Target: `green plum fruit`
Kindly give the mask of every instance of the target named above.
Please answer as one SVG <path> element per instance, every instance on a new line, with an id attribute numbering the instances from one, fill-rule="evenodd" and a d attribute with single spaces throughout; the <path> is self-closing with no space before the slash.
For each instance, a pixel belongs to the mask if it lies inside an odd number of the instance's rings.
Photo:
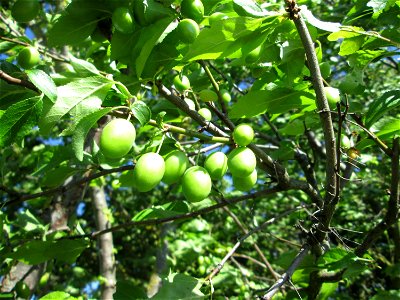
<path id="1" fill-rule="evenodd" d="M 228 168 L 227 161 L 228 160 L 226 155 L 222 152 L 218 151 L 211 154 L 207 157 L 204 163 L 204 167 L 207 171 L 212 179 L 214 180 L 218 180 L 222 178 L 225 174 Z"/>
<path id="2" fill-rule="evenodd" d="M 127 120 L 123 119 L 115 119 L 111 121 L 104 127 L 100 137 L 100 141 L 99 146 L 101 151 L 105 157 L 113 159 L 117 159 L 121 158 L 127 154 L 131 149 L 135 140 L 136 136 L 136 132 L 135 128 L 131 122 Z"/>
<path id="3" fill-rule="evenodd" d="M 205 120 L 210 121 L 212 120 L 212 115 L 211 111 L 207 108 L 202 108 L 198 110 L 198 112 Z"/>
<path id="4" fill-rule="evenodd" d="M 126 34 L 134 33 L 133 32 L 135 28 L 133 19 L 132 15 L 127 7 L 119 7 L 113 12 L 112 17 L 112 22 L 117 31 Z"/>
<path id="5" fill-rule="evenodd" d="M 165 171 L 163 176 L 162 181 L 167 184 L 172 184 L 178 182 L 181 177 L 189 166 L 189 161 L 185 153 L 179 150 L 174 150 L 166 155 L 164 159 L 165 161 Z"/>
<path id="6" fill-rule="evenodd" d="M 185 197 L 189 202 L 196 202 L 200 201 L 204 199 L 209 195 L 211 191 L 212 183 L 210 176 L 207 171 L 207 170 L 199 166 L 194 166 L 188 169 L 187 169 L 182 178 L 182 190 Z"/>
<path id="7" fill-rule="evenodd" d="M 165 171 L 165 162 L 163 158 L 157 153 L 150 152 L 141 156 L 138 160 L 133 171 L 133 177 L 134 185 L 139 192 L 147 192 L 151 190 L 160 183 L 164 175 Z"/>
<path id="8" fill-rule="evenodd" d="M 178 24 L 177 28 L 179 35 L 181 41 L 185 43 L 189 44 L 193 43 L 196 39 L 200 32 L 200 30 L 199 26 L 194 20 L 190 19 L 182 19 Z"/>
<path id="9" fill-rule="evenodd" d="M 38 0 L 17 0 L 14 4 L 11 9 L 11 14 L 12 16 L 17 22 L 24 23 L 28 22 L 34 19 L 35 19 L 39 12 L 40 8 L 40 4 Z"/>
<path id="10" fill-rule="evenodd" d="M 252 173 L 249 175 L 245 177 L 237 177 L 233 176 L 232 178 L 234 187 L 238 190 L 244 192 L 250 191 L 253 187 L 255 184 L 257 180 L 257 172 L 255 168 Z"/>
<path id="11" fill-rule="evenodd" d="M 183 0 L 181 3 L 181 12 L 183 16 L 194 20 L 197 22 L 201 22 L 204 16 L 204 6 L 201 0 Z"/>
<path id="12" fill-rule="evenodd" d="M 238 146 L 243 146 L 243 147 L 248 145 L 253 141 L 254 137 L 254 131 L 252 127 L 250 125 L 246 124 L 240 124 L 234 129 L 233 134 L 233 139 Z"/>
<path id="13" fill-rule="evenodd" d="M 187 76 L 183 75 L 182 76 L 178 75 L 176 75 L 173 80 L 174 85 L 177 90 L 181 92 L 185 92 L 184 91 L 189 89 L 190 87 L 190 82 Z"/>
<path id="14" fill-rule="evenodd" d="M 256 157 L 252 150 L 246 147 L 239 147 L 230 152 L 228 156 L 228 167 L 233 176 L 238 177 L 245 177 L 250 175 L 254 171 L 257 162 Z"/>
<path id="15" fill-rule="evenodd" d="M 29 46 L 27 46 L 22 49 L 19 53 L 17 59 L 18 64 L 23 68 L 26 69 L 30 69 L 34 67 L 39 64 L 40 60 L 40 55 L 38 51 L 35 47 Z"/>

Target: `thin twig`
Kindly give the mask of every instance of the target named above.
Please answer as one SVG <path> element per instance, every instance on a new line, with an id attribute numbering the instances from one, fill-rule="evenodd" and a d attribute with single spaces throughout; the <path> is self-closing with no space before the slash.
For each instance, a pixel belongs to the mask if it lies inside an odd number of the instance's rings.
<path id="1" fill-rule="evenodd" d="M 4 72 L 5 71 L 0 70 L 0 79 L 2 79 L 8 83 L 14 85 L 16 85 L 24 87 L 34 91 L 38 93 L 40 93 L 39 89 L 32 83 L 29 81 L 21 79 L 16 78 Z"/>

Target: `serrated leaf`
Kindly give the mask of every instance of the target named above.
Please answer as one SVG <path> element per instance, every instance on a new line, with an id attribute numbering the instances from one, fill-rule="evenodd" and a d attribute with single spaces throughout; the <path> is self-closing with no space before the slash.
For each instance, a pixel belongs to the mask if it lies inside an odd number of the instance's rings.
<path id="1" fill-rule="evenodd" d="M 102 101 L 113 84 L 113 81 L 100 76 L 94 76 L 80 79 L 63 86 L 57 88 L 58 95 L 59 95 L 54 105 L 45 113 L 40 122 L 40 126 L 41 130 L 44 134 L 48 134 L 57 122 L 63 117 L 69 113 L 73 114 L 76 121 L 95 110 L 99 109 Z"/>
<path id="2" fill-rule="evenodd" d="M 216 59 L 222 57 L 229 57 L 229 55 L 241 49 L 245 44 L 240 39 L 250 35 L 263 24 L 261 19 L 254 19 L 238 17 L 239 18 L 231 18 L 224 20 L 224 22 L 218 23 L 219 26 L 214 26 L 210 28 L 203 28 L 195 41 L 191 46 L 188 52 L 183 59 L 183 61 L 192 61 L 202 59 Z"/>
<path id="3" fill-rule="evenodd" d="M 79 161 L 83 161 L 83 156 L 84 144 L 86 137 L 90 129 L 96 124 L 99 119 L 108 113 L 113 109 L 111 108 L 104 108 L 100 110 L 92 113 L 86 116 L 79 121 L 75 128 L 74 133 L 72 139 L 72 145 L 75 155 Z"/>
<path id="4" fill-rule="evenodd" d="M 270 113 L 274 114 L 287 112 L 292 109 L 315 105 L 314 97 L 311 93 L 303 91 L 299 91 L 283 88 L 277 88 L 270 91 L 268 90 L 252 91 L 240 98 L 239 98 L 238 102 L 233 105 L 229 115 L 230 118 L 252 117 L 263 113 L 267 111 Z"/>
<path id="5" fill-rule="evenodd" d="M 135 101 L 131 107 L 132 112 L 135 118 L 139 121 L 142 126 L 148 123 L 151 118 L 151 111 L 149 107 L 142 101 L 138 100 L 140 101 Z"/>
<path id="6" fill-rule="evenodd" d="M 140 51 L 140 53 L 136 60 L 136 72 L 138 77 L 140 78 L 148 58 L 155 45 L 161 42 L 167 34 L 173 30 L 178 25 L 175 23 L 171 23 L 172 19 L 168 18 L 164 18 L 155 23 L 150 26 L 144 28 L 141 34 L 141 37 L 145 37 L 146 41 Z"/>
<path id="7" fill-rule="evenodd" d="M 72 45 L 76 45 L 82 42 L 92 33 L 95 28 L 97 24 L 97 20 L 88 19 L 75 16 L 69 14 L 65 14 L 58 18 L 55 24 L 50 29 L 48 33 L 49 44 L 53 46 Z"/>
<path id="8" fill-rule="evenodd" d="M 75 300 L 76 298 L 65 292 L 59 291 L 56 291 L 49 293 L 39 299 L 40 300 Z"/>
<path id="9" fill-rule="evenodd" d="M 345 39 L 344 39 L 340 46 L 340 48 L 339 55 L 344 56 L 352 54 L 360 49 L 365 40 L 364 36 L 355 36 L 357 37 L 353 37 Z"/>
<path id="10" fill-rule="evenodd" d="M 271 12 L 263 10 L 259 4 L 253 1 L 245 0 L 234 0 L 233 2 L 233 6 L 236 13 L 241 16 L 248 17 L 263 17 L 267 16 L 271 14 Z"/>
<path id="11" fill-rule="evenodd" d="M 36 125 L 42 110 L 42 97 L 38 96 L 36 97 L 32 97 L 16 103 L 10 106 L 0 118 L 0 147 L 11 144 L 11 143 L 20 141 L 24 136 L 30 132 L 35 125 Z"/>
<path id="12" fill-rule="evenodd" d="M 204 299 L 204 294 L 200 290 L 203 280 L 201 279 L 197 279 L 188 275 L 175 273 L 170 273 L 167 277 L 162 279 L 162 286 L 159 291 L 152 299 L 156 300 L 175 299 Z"/>
<path id="13" fill-rule="evenodd" d="M 392 110 L 400 106 L 400 90 L 392 90 L 385 93 L 371 104 L 365 116 L 365 127 L 369 128 L 377 121 L 387 112 Z"/>
<path id="14" fill-rule="evenodd" d="M 88 247 L 89 243 L 84 240 L 70 240 L 48 241 L 44 241 L 34 240 L 26 243 L 21 246 L 14 252 L 7 254 L 6 253 L 6 257 L 15 259 L 27 264 L 36 265 L 52 259 L 56 259 L 62 262 L 71 263 L 75 262 L 78 257 L 84 249 Z"/>
<path id="15" fill-rule="evenodd" d="M 56 101 L 57 97 L 57 88 L 51 77 L 43 71 L 39 69 L 34 69 L 32 70 L 26 70 L 25 72 L 28 76 L 31 82 L 42 92 L 54 103 Z"/>
<path id="16" fill-rule="evenodd" d="M 120 300 L 133 299 L 131 300 L 140 299 L 146 299 L 148 298 L 142 286 L 139 286 L 128 280 L 118 280 L 115 294 L 113 296 L 114 300 Z"/>
<path id="17" fill-rule="evenodd" d="M 70 58 L 72 67 L 73 67 L 77 74 L 81 75 L 80 76 L 84 75 L 91 76 L 95 75 L 99 75 L 99 72 L 95 66 L 91 63 L 85 60 L 79 59 L 70 54 Z"/>

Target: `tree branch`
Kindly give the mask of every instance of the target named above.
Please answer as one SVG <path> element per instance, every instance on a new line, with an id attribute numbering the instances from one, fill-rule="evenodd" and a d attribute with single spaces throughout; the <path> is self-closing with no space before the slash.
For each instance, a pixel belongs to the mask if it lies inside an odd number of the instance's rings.
<path id="1" fill-rule="evenodd" d="M 299 252 L 287 270 L 280 278 L 268 291 L 265 295 L 260 298 L 264 300 L 269 300 L 278 292 L 279 288 L 289 280 L 299 265 L 305 257 L 307 254 L 310 247 L 308 244 L 305 244 Z"/>
<path id="2" fill-rule="evenodd" d="M 264 229 L 269 225 L 282 218 L 292 213 L 304 208 L 304 206 L 299 206 L 284 212 L 266 221 L 265 222 L 249 231 L 243 227 L 242 230 L 246 232 L 225 256 L 213 271 L 207 276 L 206 280 L 210 280 L 220 272 L 225 264 L 229 258 L 233 256 L 233 255 L 243 242 L 249 237 L 255 233 Z M 279 280 L 271 266 L 269 267 L 270 271 L 275 278 Z M 269 263 L 265 265 L 268 267 Z"/>
<path id="3" fill-rule="evenodd" d="M 39 89 L 35 88 L 37 87 L 29 81 L 21 79 L 16 78 L 8 74 L 1 70 L 0 71 L 0 79 L 2 79 L 8 83 L 14 85 L 16 85 L 24 87 L 34 91 L 38 93 L 40 93 Z"/>

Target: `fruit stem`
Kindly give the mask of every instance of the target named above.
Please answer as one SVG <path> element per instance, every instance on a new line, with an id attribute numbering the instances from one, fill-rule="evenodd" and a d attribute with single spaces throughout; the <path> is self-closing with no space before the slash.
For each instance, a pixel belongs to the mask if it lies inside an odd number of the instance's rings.
<path id="1" fill-rule="evenodd" d="M 198 165 L 198 162 L 200 157 L 202 146 L 201 142 L 199 145 L 198 152 L 196 156 L 196 160 L 194 161 L 196 161 L 196 165 Z"/>
<path id="2" fill-rule="evenodd" d="M 156 153 L 159 154 L 160 151 L 164 141 L 165 137 L 165 132 L 164 134 L 163 132 L 161 141 L 159 145 Z"/>

